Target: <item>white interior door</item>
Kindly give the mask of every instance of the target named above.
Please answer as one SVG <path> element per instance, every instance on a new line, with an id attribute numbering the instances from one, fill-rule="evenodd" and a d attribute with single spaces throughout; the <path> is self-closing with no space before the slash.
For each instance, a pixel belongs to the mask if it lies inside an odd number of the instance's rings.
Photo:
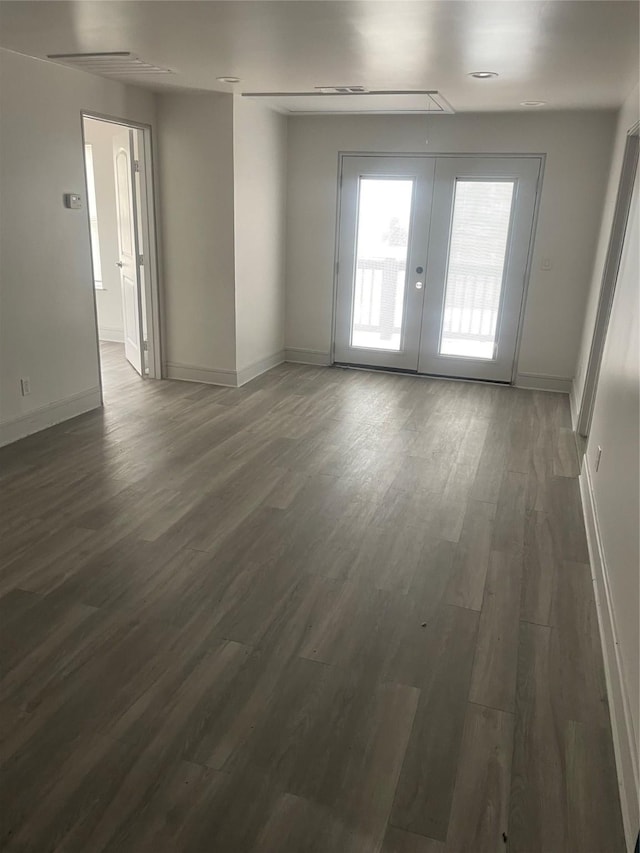
<path id="1" fill-rule="evenodd" d="M 337 362 L 417 371 L 433 178 L 435 164 L 433 158 L 343 157 L 341 180 L 341 211 L 338 256 L 338 274 L 334 355 Z"/>
<path id="2" fill-rule="evenodd" d="M 133 154 L 133 131 L 124 128 L 114 138 L 114 166 L 116 190 L 117 224 L 119 255 L 118 265 L 120 269 L 124 333 L 125 354 L 127 359 L 139 374 L 144 375 L 144 361 L 140 273 L 139 262 L 140 257 L 136 224 L 136 205 L 134 189 Z"/>
<path id="3" fill-rule="evenodd" d="M 334 357 L 336 362 L 401 369 L 436 375 L 511 382 L 526 275 L 530 250 L 541 161 L 538 157 L 369 157 L 348 155 L 343 158 L 342 171 Z"/>
<path id="4" fill-rule="evenodd" d="M 512 378 L 520 317 L 534 221 L 537 187 L 541 165 L 540 158 L 451 158 L 437 159 L 419 364 L 418 369 L 421 373 L 509 382 Z"/>

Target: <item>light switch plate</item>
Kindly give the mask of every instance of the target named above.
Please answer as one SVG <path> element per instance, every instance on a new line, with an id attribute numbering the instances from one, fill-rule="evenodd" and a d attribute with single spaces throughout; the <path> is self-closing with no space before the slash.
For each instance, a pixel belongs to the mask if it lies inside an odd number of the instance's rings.
<path id="1" fill-rule="evenodd" d="M 66 208 L 73 209 L 82 209 L 82 198 L 79 194 L 71 193 L 64 193 L 64 204 Z"/>

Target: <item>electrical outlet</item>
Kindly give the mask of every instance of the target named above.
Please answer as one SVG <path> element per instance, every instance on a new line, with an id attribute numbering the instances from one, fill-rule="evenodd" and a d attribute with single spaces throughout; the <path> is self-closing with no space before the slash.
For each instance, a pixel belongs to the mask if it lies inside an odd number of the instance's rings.
<path id="1" fill-rule="evenodd" d="M 31 392 L 30 381 L 29 377 L 24 377 L 20 379 L 20 384 L 21 392 L 22 396 L 28 396 Z"/>
<path id="2" fill-rule="evenodd" d="M 602 448 L 598 445 L 597 450 L 595 462 L 595 472 L 597 472 L 598 471 L 601 459 L 602 452 Z"/>

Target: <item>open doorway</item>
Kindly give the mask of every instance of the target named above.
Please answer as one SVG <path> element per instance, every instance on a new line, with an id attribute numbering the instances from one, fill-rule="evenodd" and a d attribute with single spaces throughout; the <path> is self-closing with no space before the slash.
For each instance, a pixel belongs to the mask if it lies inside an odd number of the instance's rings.
<path id="1" fill-rule="evenodd" d="M 125 367 L 131 376 L 161 378 L 158 297 L 150 129 L 98 116 L 83 114 L 82 119 L 88 218 L 91 242 L 96 321 L 102 381 L 107 370 L 114 366 L 120 373 Z"/>

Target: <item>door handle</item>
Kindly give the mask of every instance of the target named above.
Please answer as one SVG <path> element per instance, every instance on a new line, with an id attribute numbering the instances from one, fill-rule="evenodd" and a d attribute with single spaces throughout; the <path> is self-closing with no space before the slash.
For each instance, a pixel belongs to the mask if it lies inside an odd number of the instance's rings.
<path id="1" fill-rule="evenodd" d="M 123 266 L 123 262 L 122 261 L 118 261 L 117 263 L 116 261 L 116 266 L 120 268 L 124 267 Z"/>

